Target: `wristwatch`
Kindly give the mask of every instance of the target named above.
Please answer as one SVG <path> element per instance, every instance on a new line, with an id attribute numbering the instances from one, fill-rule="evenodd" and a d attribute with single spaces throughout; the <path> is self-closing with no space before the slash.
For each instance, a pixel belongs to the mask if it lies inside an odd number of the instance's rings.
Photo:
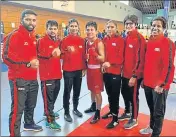
<path id="1" fill-rule="evenodd" d="M 26 66 L 28 68 L 32 67 L 31 66 L 31 63 L 27 63 Z"/>

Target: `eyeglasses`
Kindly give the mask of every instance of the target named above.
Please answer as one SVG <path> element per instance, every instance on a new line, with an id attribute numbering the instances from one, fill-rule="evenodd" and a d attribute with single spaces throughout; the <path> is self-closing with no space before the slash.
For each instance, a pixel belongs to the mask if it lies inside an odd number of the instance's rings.
<path id="1" fill-rule="evenodd" d="M 127 22 L 126 24 L 125 22 L 125 26 L 131 25 L 129 26 L 131 26 L 135 23 L 131 22 Z"/>

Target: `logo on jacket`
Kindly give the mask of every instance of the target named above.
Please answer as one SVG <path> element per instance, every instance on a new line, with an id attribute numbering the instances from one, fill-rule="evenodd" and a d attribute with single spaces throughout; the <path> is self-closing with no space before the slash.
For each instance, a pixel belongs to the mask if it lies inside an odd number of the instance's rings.
<path id="1" fill-rule="evenodd" d="M 95 88 L 99 88 L 99 85 L 96 85 Z"/>
<path id="2" fill-rule="evenodd" d="M 50 44 L 49 48 L 53 48 L 52 44 L 51 46 Z"/>
<path id="3" fill-rule="evenodd" d="M 82 45 L 80 45 L 79 48 L 82 48 Z"/>
<path id="4" fill-rule="evenodd" d="M 154 50 L 158 52 L 160 52 L 160 48 L 155 48 Z"/>
<path id="5" fill-rule="evenodd" d="M 112 46 L 116 46 L 116 43 L 112 43 Z"/>
<path id="6" fill-rule="evenodd" d="M 36 45 L 36 41 L 34 41 L 33 44 Z"/>
<path id="7" fill-rule="evenodd" d="M 129 44 L 129 47 L 132 48 L 133 48 L 133 45 Z"/>
<path id="8" fill-rule="evenodd" d="M 28 45 L 28 42 L 24 42 L 24 45 Z"/>

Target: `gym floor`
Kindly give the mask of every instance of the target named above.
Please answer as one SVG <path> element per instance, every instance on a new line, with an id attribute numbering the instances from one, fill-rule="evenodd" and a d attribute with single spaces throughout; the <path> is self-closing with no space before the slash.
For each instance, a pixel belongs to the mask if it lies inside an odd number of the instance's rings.
<path id="1" fill-rule="evenodd" d="M 45 120 L 43 117 L 43 101 L 40 89 L 39 91 L 37 105 L 35 109 L 34 119 L 36 123 L 37 123 L 43 127 L 43 131 L 39 132 L 34 132 L 28 131 L 30 132 L 23 131 L 23 119 L 22 117 L 21 131 L 22 136 L 66 136 L 72 132 L 76 129 L 82 124 L 94 115 L 93 114 L 86 114 L 85 115 L 84 110 L 90 107 L 91 102 L 90 97 L 90 93 L 87 88 L 86 80 L 85 76 L 83 79 L 81 92 L 78 109 L 82 112 L 83 112 L 83 117 L 81 118 L 76 117 L 72 112 L 72 94 L 70 100 L 71 104 L 70 109 L 70 113 L 73 119 L 73 123 L 69 123 L 64 120 L 63 99 L 63 89 L 64 91 L 63 82 L 64 82 L 62 78 L 61 82 L 61 88 L 57 101 L 55 105 L 55 111 L 56 111 L 60 114 L 60 118 L 56 120 L 61 126 L 61 131 L 54 131 L 45 127 Z M 1 75 L 1 136 L 9 136 L 9 131 L 8 127 L 9 119 L 8 121 L 10 111 L 11 103 L 10 88 L 8 83 L 7 72 L 2 72 Z M 169 93 L 167 100 L 167 106 L 166 110 L 165 119 L 171 120 L 172 121 L 176 124 L 176 84 L 172 84 Z M 143 89 L 140 89 L 140 97 L 139 95 L 140 103 L 140 108 L 139 110 L 140 114 L 144 114 L 149 115 L 149 110 L 146 101 Z M 106 93 L 105 90 L 102 94 L 103 98 L 103 103 L 102 108 L 106 106 L 107 106 L 108 102 Z M 124 109 L 124 104 L 122 96 L 120 96 L 120 107 Z M 144 119 L 139 119 L 140 122 Z M 175 135 L 176 137 L 176 132 Z"/>

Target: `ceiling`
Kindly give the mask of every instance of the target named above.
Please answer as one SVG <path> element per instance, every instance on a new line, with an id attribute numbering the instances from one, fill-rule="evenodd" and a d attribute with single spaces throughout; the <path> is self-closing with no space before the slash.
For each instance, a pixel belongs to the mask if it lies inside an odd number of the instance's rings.
<path id="1" fill-rule="evenodd" d="M 139 0 L 141 1 L 137 0 L 130 0 L 129 3 L 129 5 L 141 11 L 142 13 L 147 14 L 155 14 L 157 13 L 157 9 L 164 9 L 164 0 L 157 1 L 153 0 L 154 1 L 148 0 Z M 170 0 L 170 9 L 176 9 L 176 0 Z"/>

